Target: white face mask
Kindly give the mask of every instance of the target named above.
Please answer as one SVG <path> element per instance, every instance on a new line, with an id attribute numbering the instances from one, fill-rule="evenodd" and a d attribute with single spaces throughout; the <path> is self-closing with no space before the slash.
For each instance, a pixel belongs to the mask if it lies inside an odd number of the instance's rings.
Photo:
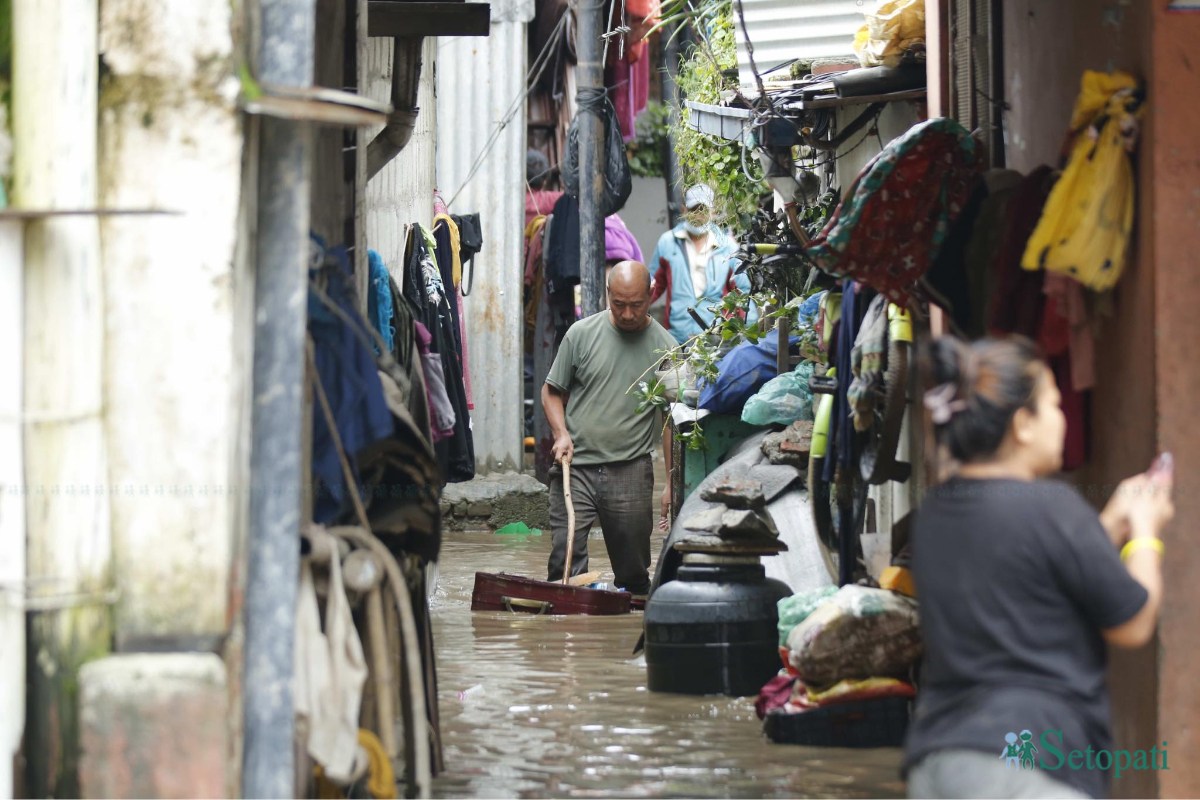
<path id="1" fill-rule="evenodd" d="M 690 234 L 696 236 L 702 235 L 708 230 L 712 217 L 710 208 L 699 206 L 694 208 L 686 210 L 684 216 L 685 230 Z"/>

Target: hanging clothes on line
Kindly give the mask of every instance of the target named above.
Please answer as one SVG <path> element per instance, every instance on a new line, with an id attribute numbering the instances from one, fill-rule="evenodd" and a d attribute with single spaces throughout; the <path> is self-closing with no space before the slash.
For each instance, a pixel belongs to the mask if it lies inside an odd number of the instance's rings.
<path id="1" fill-rule="evenodd" d="M 308 331 L 313 341 L 317 377 L 330 404 L 338 435 L 357 479 L 356 456 L 362 449 L 393 434 L 392 417 L 385 402 L 378 374 L 368 326 L 359 313 L 357 297 L 352 287 L 349 261 L 344 247 L 326 248 L 324 241 L 314 235 L 313 242 L 320 252 L 319 267 L 310 270 L 310 280 L 322 293 L 310 292 L 308 300 Z M 349 495 L 333 435 L 324 414 L 313 413 L 312 468 L 319 487 L 314 495 L 313 520 L 323 524 L 335 524 L 350 510 Z"/>
<path id="2" fill-rule="evenodd" d="M 565 193 L 555 204 L 548 227 L 544 255 L 544 274 L 548 292 L 555 295 L 580 283 L 580 225 L 578 201 Z"/>
<path id="3" fill-rule="evenodd" d="M 473 479 L 475 472 L 474 448 L 453 314 L 431 242 L 433 238 L 420 224 L 412 226 L 408 235 L 402 293 L 414 310 L 415 319 L 423 324 L 432 335 L 430 350 L 440 356 L 449 399 L 455 414 L 454 435 L 435 443 L 437 459 L 447 482 L 459 482 Z"/>
<path id="4" fill-rule="evenodd" d="M 574 294 L 569 285 L 559 292 L 551 293 L 547 279 L 545 257 L 553 216 L 543 218 L 538 216 L 527 228 L 525 287 L 527 292 L 526 315 L 526 342 L 532 361 L 533 434 L 535 441 L 535 475 L 540 482 L 548 484 L 550 467 L 553 463 L 552 449 L 553 436 L 540 399 L 540 392 L 566 331 L 575 320 Z"/>
<path id="5" fill-rule="evenodd" d="M 368 310 L 368 317 L 382 338 L 384 345 L 390 352 L 393 348 L 395 329 L 392 319 L 394 315 L 390 287 L 390 278 L 381 255 L 374 250 L 368 250 L 369 283 Z"/>
<path id="6" fill-rule="evenodd" d="M 461 316 L 461 300 L 457 290 L 462 280 L 462 268 L 460 257 L 459 228 L 449 215 L 440 214 L 435 218 L 433 231 L 427 242 L 431 242 L 434 258 L 438 265 L 443 284 L 447 287 L 454 287 L 447 289 L 447 303 L 453 320 L 452 331 L 454 335 L 455 348 L 462 362 L 465 346 Z"/>
<path id="7" fill-rule="evenodd" d="M 482 247 L 482 234 L 479 224 L 479 214 L 461 216 L 448 214 L 443 207 L 435 218 L 435 224 L 445 218 L 451 238 L 451 245 L 453 256 L 453 281 L 458 312 L 457 324 L 458 346 L 462 369 L 467 408 L 474 410 L 471 379 L 470 374 L 468 341 L 465 317 L 461 312 L 465 297 L 471 285 L 468 279 L 464 291 L 464 264 L 471 269 L 470 275 L 473 279 L 474 269 L 473 259 Z"/>
<path id="8" fill-rule="evenodd" d="M 415 323 L 418 346 L 426 380 L 426 395 L 430 410 L 432 442 L 436 443 L 453 435 L 456 419 L 456 415 L 447 391 L 443 366 L 440 356 L 431 351 L 432 335 L 422 323 Z"/>
<path id="9" fill-rule="evenodd" d="M 991 335 L 1018 333 L 1030 339 L 1037 337 L 1044 306 L 1044 273 L 1024 271 L 1020 266 L 1025 244 L 1036 227 L 1046 200 L 1054 183 L 1053 170 L 1044 164 L 1025 176 L 1013 192 L 1000 234 L 997 238 L 998 246 L 991 264 L 991 276 L 990 308 L 987 315 L 987 328 Z"/>

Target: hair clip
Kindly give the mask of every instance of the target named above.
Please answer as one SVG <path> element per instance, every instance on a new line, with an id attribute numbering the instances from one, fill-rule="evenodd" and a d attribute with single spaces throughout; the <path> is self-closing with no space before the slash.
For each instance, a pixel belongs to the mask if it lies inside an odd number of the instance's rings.
<path id="1" fill-rule="evenodd" d="M 963 399 L 954 399 L 958 388 L 952 383 L 947 382 L 925 392 L 923 399 L 924 406 L 929 410 L 932 421 L 935 425 L 943 425 L 949 422 L 955 413 L 964 410 L 967 406 L 967 402 Z"/>

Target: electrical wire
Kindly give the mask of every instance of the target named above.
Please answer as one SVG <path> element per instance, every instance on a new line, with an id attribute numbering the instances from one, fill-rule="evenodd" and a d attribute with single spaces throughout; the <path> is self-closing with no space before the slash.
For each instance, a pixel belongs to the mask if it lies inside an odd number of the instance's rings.
<path id="1" fill-rule="evenodd" d="M 759 99 L 770 104 L 771 102 L 767 95 L 761 74 L 758 69 L 755 61 L 753 45 L 749 35 L 747 26 L 745 20 L 742 0 L 734 0 L 742 30 L 746 43 L 748 58 L 751 70 L 756 80 L 759 91 Z"/>
<path id="2" fill-rule="evenodd" d="M 452 207 L 454 202 L 482 166 L 487 156 L 498 140 L 501 133 L 517 113 L 522 110 L 525 101 L 534 89 L 551 60 L 549 56 L 555 49 L 564 35 L 566 25 L 567 13 L 563 12 L 542 50 L 538 55 L 526 76 L 526 86 L 514 99 L 503 117 L 492 129 L 481 150 L 474 160 L 465 179 L 446 204 L 448 209 Z"/>

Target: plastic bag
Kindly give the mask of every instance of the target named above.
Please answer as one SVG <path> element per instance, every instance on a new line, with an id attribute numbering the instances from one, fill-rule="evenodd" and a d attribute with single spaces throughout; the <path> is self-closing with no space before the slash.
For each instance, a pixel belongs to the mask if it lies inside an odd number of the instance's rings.
<path id="1" fill-rule="evenodd" d="M 632 177 L 627 158 L 624 142 L 612 103 L 606 98 L 603 103 L 601 113 L 602 127 L 605 132 L 603 175 L 603 189 L 600 200 L 602 217 L 606 217 L 621 210 L 632 192 Z M 569 127 L 567 147 L 563 157 L 561 176 L 566 193 L 574 198 L 579 198 L 579 124 L 580 116 L 578 112 Z"/>
<path id="2" fill-rule="evenodd" d="M 779 642 L 780 646 L 786 646 L 788 637 L 795 626 L 802 622 L 838 590 L 834 587 L 825 587 L 798 595 L 793 595 L 780 599 L 777 603 Z"/>
<path id="3" fill-rule="evenodd" d="M 655 371 L 655 377 L 662 383 L 664 390 L 664 395 L 669 402 L 684 402 L 688 405 L 694 407 L 698 393 L 696 389 L 697 378 L 690 362 L 685 361 L 670 364 Z"/>
<path id="4" fill-rule="evenodd" d="M 881 0 L 873 13 L 866 13 L 866 22 L 855 35 L 854 49 L 862 67 L 882 66 L 896 67 L 909 49 L 917 45 L 924 46 L 926 36 L 925 7 L 924 0 Z"/>
<path id="5" fill-rule="evenodd" d="M 922 647 L 918 625 L 917 604 L 913 599 L 889 591 L 848 584 L 839 590 L 792 630 L 788 637 L 789 664 L 807 684 L 819 686 L 829 685 L 841 680 L 905 674 L 921 655 Z"/>
<path id="6" fill-rule="evenodd" d="M 807 382 L 813 373 L 813 363 L 805 361 L 800 363 L 793 372 L 783 374 L 770 380 L 753 396 L 747 400 L 742 412 L 742 421 L 753 425 L 764 426 L 772 424 L 788 425 L 798 420 L 813 420 L 812 395 Z"/>
<path id="7" fill-rule="evenodd" d="M 740 413 L 745 404 L 763 385 L 777 374 L 777 336 L 770 335 L 755 343 L 745 342 L 734 347 L 718 362 L 718 379 L 713 383 L 704 385 L 700 392 L 698 408 L 724 414 Z"/>

